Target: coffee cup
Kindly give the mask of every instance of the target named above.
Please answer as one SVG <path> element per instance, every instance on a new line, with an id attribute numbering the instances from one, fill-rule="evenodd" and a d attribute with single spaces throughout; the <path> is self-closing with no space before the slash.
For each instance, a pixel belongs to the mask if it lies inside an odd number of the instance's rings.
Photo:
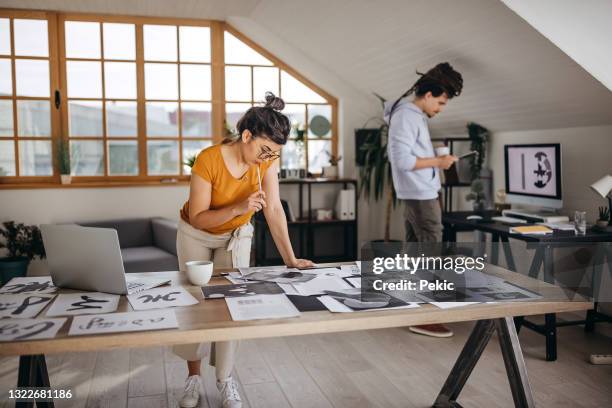
<path id="1" fill-rule="evenodd" d="M 449 147 L 445 146 L 440 146 L 435 149 L 436 156 L 445 156 L 450 154 L 450 151 Z"/>
<path id="2" fill-rule="evenodd" d="M 187 276 L 189 281 L 192 285 L 199 286 L 203 286 L 207 284 L 210 280 L 212 275 L 213 269 L 213 261 L 189 261 L 185 263 L 187 268 Z"/>

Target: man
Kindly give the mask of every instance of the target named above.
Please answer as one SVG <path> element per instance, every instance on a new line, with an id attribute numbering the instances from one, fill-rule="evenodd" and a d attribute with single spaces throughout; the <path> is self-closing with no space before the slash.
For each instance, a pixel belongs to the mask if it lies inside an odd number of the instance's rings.
<path id="1" fill-rule="evenodd" d="M 458 158 L 452 155 L 436 156 L 432 144 L 427 122 L 428 118 L 432 118 L 441 112 L 452 98 L 460 95 L 464 83 L 461 74 L 455 71 L 450 64 L 445 62 L 437 65 L 424 74 L 418 73 L 420 77 L 415 84 L 398 99 L 385 105 L 385 120 L 389 126 L 388 143 L 388 155 L 391 166 L 393 182 L 397 196 L 405 205 L 405 213 L 406 241 L 411 242 L 436 243 L 442 241 L 441 210 L 438 195 L 441 187 L 439 173 L 439 169 L 448 169 Z M 454 333 L 441 324 L 409 327 L 412 332 L 437 337 L 450 337 Z M 406 98 L 414 93 L 412 102 Z"/>

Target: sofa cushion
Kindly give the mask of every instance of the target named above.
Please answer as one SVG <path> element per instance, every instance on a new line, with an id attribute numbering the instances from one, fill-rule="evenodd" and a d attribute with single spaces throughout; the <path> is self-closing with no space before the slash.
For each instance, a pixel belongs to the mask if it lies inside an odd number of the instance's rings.
<path id="1" fill-rule="evenodd" d="M 121 249 L 124 267 L 127 273 L 134 272 L 146 272 L 169 271 L 174 271 L 178 270 L 178 262 L 176 256 L 168 252 L 154 246 L 144 246 L 140 247 L 133 247 Z"/>
<path id="2" fill-rule="evenodd" d="M 79 223 L 79 225 L 92 227 L 111 228 L 117 230 L 120 246 L 122 248 L 145 247 L 154 245 L 153 238 L 153 232 L 150 218 L 133 218 L 131 219 L 125 219 L 102 221 L 98 221 Z"/>
<path id="3" fill-rule="evenodd" d="M 165 218 L 157 217 L 151 219 L 154 245 L 172 254 L 177 255 L 176 247 L 177 231 L 177 222 Z"/>

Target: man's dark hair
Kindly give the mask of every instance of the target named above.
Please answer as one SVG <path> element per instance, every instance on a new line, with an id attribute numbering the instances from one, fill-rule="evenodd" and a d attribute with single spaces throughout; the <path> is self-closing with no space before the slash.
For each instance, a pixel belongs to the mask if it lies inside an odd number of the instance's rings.
<path id="1" fill-rule="evenodd" d="M 285 106 L 284 100 L 270 92 L 266 92 L 265 98 L 266 102 L 264 106 L 259 106 L 251 107 L 240 119 L 237 124 L 237 137 L 227 138 L 222 142 L 225 144 L 239 140 L 244 130 L 249 130 L 254 138 L 264 135 L 274 142 L 280 145 L 286 144 L 291 128 L 289 120 L 285 115 L 280 112 Z"/>
<path id="2" fill-rule="evenodd" d="M 415 72 L 421 77 L 397 100 L 396 100 L 392 107 L 391 112 L 393 111 L 402 98 L 406 97 L 413 93 L 418 97 L 422 97 L 430 91 L 435 98 L 445 93 L 449 99 L 460 95 L 463 87 L 463 79 L 461 74 L 453 69 L 453 68 L 448 62 L 444 62 L 437 65 L 425 73 Z"/>

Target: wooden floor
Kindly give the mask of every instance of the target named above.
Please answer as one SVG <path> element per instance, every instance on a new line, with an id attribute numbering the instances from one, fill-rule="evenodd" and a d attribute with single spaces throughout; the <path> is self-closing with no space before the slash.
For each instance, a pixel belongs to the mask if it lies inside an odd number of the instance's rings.
<path id="1" fill-rule="evenodd" d="M 245 407 L 310 407 L 314 408 L 335 407 L 430 407 L 472 327 L 471 322 L 451 325 L 456 335 L 449 339 L 434 339 L 412 334 L 405 328 L 248 341 L 242 342 L 236 375 L 240 382 Z M 186 374 L 186 365 L 166 348 L 145 348 L 100 352 L 51 355 L 47 357 L 52 387 L 56 389 L 71 389 L 76 398 L 70 401 L 57 401 L 55 407 L 147 407 L 176 407 Z M 544 342 L 542 337 L 524 329 L 520 336 L 537 407 L 612 407 L 612 366 L 593 366 L 587 362 L 590 353 L 612 353 L 612 330 L 609 325 L 601 324 L 595 333 L 585 334 L 580 326 L 559 328 L 559 359 L 555 362 L 544 362 Z M 458 400 L 466 407 L 513 407 L 498 343 L 493 339 Z M 13 406 L 7 399 L 7 390 L 15 385 L 18 363 L 17 357 L 0 359 L 1 407 Z M 214 369 L 204 363 L 204 383 L 200 407 L 221 407 L 214 381 Z"/>

